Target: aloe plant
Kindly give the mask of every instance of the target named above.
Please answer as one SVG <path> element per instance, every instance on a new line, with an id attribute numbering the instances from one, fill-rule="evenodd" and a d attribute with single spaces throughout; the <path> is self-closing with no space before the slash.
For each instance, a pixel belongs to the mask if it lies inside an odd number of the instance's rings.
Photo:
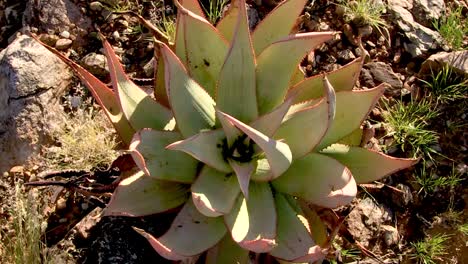
<path id="1" fill-rule="evenodd" d="M 281 3 L 250 33 L 248 26 L 245 0 L 233 0 L 228 12 L 215 27 L 208 22 L 197 0 L 184 0 L 176 3 L 178 9 L 176 39 L 172 44 L 159 31 L 156 52 L 158 60 L 154 96 L 147 94 L 129 79 L 109 43 L 103 40 L 112 80 L 113 91 L 79 66 L 59 53 L 54 52 L 71 66 L 101 105 L 130 151 L 139 171 L 121 181 L 105 211 L 107 215 L 142 216 L 180 209 L 169 230 L 159 238 L 136 228 L 160 255 L 171 260 L 185 260 L 206 252 L 206 263 L 248 263 L 248 252 L 267 253 L 274 257 L 288 262 L 308 262 L 324 259 L 330 243 L 325 226 L 309 204 L 332 209 L 347 204 L 356 196 L 357 184 L 376 180 L 396 171 L 411 166 L 416 160 L 395 158 L 359 147 L 361 138 L 360 125 L 384 91 L 384 86 L 366 90 L 352 90 L 362 65 L 362 60 L 356 60 L 336 71 L 306 79 L 298 66 L 302 58 L 316 47 L 333 38 L 335 32 L 305 33 L 295 34 L 291 31 L 307 0 L 288 0 Z"/>

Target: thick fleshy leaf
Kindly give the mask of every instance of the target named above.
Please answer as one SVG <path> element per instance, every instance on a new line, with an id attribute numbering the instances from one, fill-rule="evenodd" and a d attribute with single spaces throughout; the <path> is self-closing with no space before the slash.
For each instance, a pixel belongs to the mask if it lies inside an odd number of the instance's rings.
<path id="1" fill-rule="evenodd" d="M 160 50 L 161 49 L 155 49 L 155 56 L 157 60 L 155 67 L 155 79 L 154 83 L 155 87 L 154 90 L 154 94 L 156 101 L 165 106 L 169 109 L 171 108 L 169 102 L 166 89 L 165 86 L 165 78 L 164 59 L 162 58 L 162 54 Z"/>
<path id="2" fill-rule="evenodd" d="M 233 240 L 228 233 L 216 246 L 208 250 L 207 252 L 205 264 L 220 264 L 224 263 L 243 264 L 250 264 L 249 257 L 249 251 L 242 248 L 236 243 Z"/>
<path id="3" fill-rule="evenodd" d="M 315 210 L 315 209 L 311 208 L 311 205 L 301 199 L 297 199 L 293 204 L 291 200 L 288 195 L 287 197 L 289 202 L 295 208 L 294 205 L 299 205 L 300 210 L 294 209 L 304 215 L 309 225 L 308 229 L 317 245 L 322 247 L 326 247 L 327 241 L 328 243 L 329 238 L 327 234 L 327 229 L 324 223 L 319 216 Z"/>
<path id="4" fill-rule="evenodd" d="M 185 153 L 166 149 L 166 146 L 174 142 L 182 139 L 182 136 L 177 132 L 149 130 L 151 129 L 145 129 L 136 133 L 130 146 L 130 150 L 133 158 L 140 169 L 150 176 L 158 179 L 186 183 L 192 183 L 196 175 L 197 161 Z"/>
<path id="5" fill-rule="evenodd" d="M 184 67 L 180 61 L 167 45 L 160 43 L 162 55 L 164 59 L 166 88 L 170 103 L 179 129 L 182 135 L 186 138 L 198 133 L 201 129 L 208 129 L 213 127 L 215 123 L 215 102 L 203 88 L 199 84 L 189 77 Z"/>
<path id="6" fill-rule="evenodd" d="M 272 137 L 278 129 L 282 124 L 283 120 L 291 105 L 293 101 L 293 98 L 290 98 L 282 104 L 269 113 L 261 116 L 257 119 L 251 123 L 251 128 L 252 127 L 269 137 Z"/>
<path id="7" fill-rule="evenodd" d="M 323 77 L 326 76 L 336 92 L 343 91 L 351 91 L 353 88 L 359 75 L 361 68 L 361 59 L 357 59 L 336 70 L 328 73 L 313 76 L 306 79 L 301 82 L 299 82 L 290 89 L 286 97 L 289 98 L 293 93 L 296 97 L 294 103 L 298 103 L 321 97 L 324 93 L 323 86 Z"/>
<path id="8" fill-rule="evenodd" d="M 252 34 L 253 46 L 256 54 L 260 54 L 265 48 L 274 42 L 283 38 L 289 35 L 304 7 L 307 1 L 308 0 L 290 0 L 288 1 L 283 1 L 272 10 L 257 26 Z"/>
<path id="9" fill-rule="evenodd" d="M 251 178 L 251 180 L 262 182 L 268 182 L 282 175 L 274 175 L 272 171 L 269 163 L 267 159 L 265 158 L 261 158 L 257 160 L 257 164 L 256 169 L 254 173 Z"/>
<path id="10" fill-rule="evenodd" d="M 367 90 L 351 91 L 345 91 L 336 93 L 336 112 L 334 120 L 326 134 L 316 149 L 316 150 L 320 150 L 336 142 L 349 134 L 359 127 L 368 114 L 374 106 L 378 99 L 383 94 L 385 87 L 384 83 L 375 88 Z"/>
<path id="11" fill-rule="evenodd" d="M 264 151 L 267 158 L 273 174 L 277 176 L 281 174 L 288 169 L 292 161 L 292 154 L 287 144 L 270 138 L 258 131 L 227 114 L 220 112 L 218 112 L 222 114 L 218 116 L 226 119 L 233 124 L 243 132 L 251 139 Z"/>
<path id="12" fill-rule="evenodd" d="M 236 203 L 230 213 L 224 216 L 226 224 L 231 233 L 233 239 L 243 248 L 259 253 L 270 251 L 275 245 L 277 217 L 275 209 L 274 199 L 269 184 L 265 183 L 261 183 L 251 182 L 249 189 L 249 198 L 247 201 L 242 195 L 238 197 Z"/>
<path id="13" fill-rule="evenodd" d="M 33 35 L 32 36 L 33 38 L 50 51 L 70 67 L 90 91 L 98 103 L 103 109 L 105 113 L 115 128 L 122 140 L 126 145 L 130 144 L 132 137 L 135 132 L 134 128 L 130 124 L 124 115 L 121 109 L 117 98 L 114 92 L 98 79 L 79 65 L 69 59 L 56 50 L 42 42 Z"/>
<path id="14" fill-rule="evenodd" d="M 105 40 L 103 42 L 104 49 L 108 62 L 112 84 L 117 93 L 120 103 L 121 108 L 124 114 L 134 129 L 137 130 L 145 128 L 151 128 L 161 130 L 167 125 L 172 118 L 172 114 L 170 110 L 157 102 L 148 94 L 129 79 L 125 73 L 121 64 L 111 45 Z"/>
<path id="15" fill-rule="evenodd" d="M 239 184 L 238 184 L 236 176 L 232 173 L 223 173 L 206 166 L 204 166 L 196 181 L 191 185 L 192 196 L 192 200 L 199 211 L 206 216 L 214 217 L 229 213 L 231 210 L 240 192 Z"/>
<path id="16" fill-rule="evenodd" d="M 350 169 L 357 183 L 362 183 L 371 182 L 382 178 L 399 170 L 407 168 L 417 163 L 418 159 L 408 159 L 396 158 L 374 151 L 358 147 L 351 147 L 339 144 L 334 144 L 320 152 L 335 159 Z"/>
<path id="17" fill-rule="evenodd" d="M 299 64 L 293 74 L 289 83 L 289 87 L 292 87 L 301 82 L 305 79 L 305 74 L 300 65 Z"/>
<path id="18" fill-rule="evenodd" d="M 200 254 L 213 246 L 225 236 L 226 230 L 221 217 L 207 217 L 198 212 L 190 198 L 176 217 L 168 231 L 161 238 L 157 238 L 142 230 L 134 229 L 139 233 L 145 237 L 150 243 L 153 248 L 162 256 L 170 260 L 184 260 L 192 256 Z"/>
<path id="19" fill-rule="evenodd" d="M 328 128 L 329 124 L 328 115 L 328 107 L 325 100 L 321 100 L 318 104 L 315 105 L 289 115 L 287 119 L 283 123 L 275 135 L 275 139 L 284 139 L 286 144 L 289 146 L 293 155 L 293 159 L 297 159 L 312 151 L 319 142 L 320 142 Z"/>
<path id="20" fill-rule="evenodd" d="M 226 119 L 219 115 L 223 115 L 218 111 L 216 113 L 217 119 L 221 125 L 222 128 L 225 134 L 228 145 L 230 147 L 233 145 L 236 140 L 242 133 L 238 128 L 233 125 L 230 121 Z"/>
<path id="21" fill-rule="evenodd" d="M 357 129 L 356 129 L 352 132 L 339 140 L 338 143 L 341 144 L 351 146 L 360 146 L 361 142 L 363 138 L 363 129 L 359 128 Z"/>
<path id="22" fill-rule="evenodd" d="M 312 238 L 306 226 L 302 221 L 306 221 L 304 216 L 297 213 L 291 206 L 282 193 L 276 193 L 275 197 L 275 201 L 278 217 L 277 246 L 269 253 L 274 257 L 289 261 L 300 262 L 313 262 L 325 258 L 325 255 L 322 251 L 321 247 L 316 244 Z"/>
<path id="23" fill-rule="evenodd" d="M 248 199 L 249 195 L 248 191 L 249 187 L 250 179 L 255 169 L 255 166 L 253 162 L 245 163 L 240 163 L 235 161 L 229 160 L 229 163 L 233 169 L 237 177 L 240 187 L 240 189 L 246 199 Z"/>
<path id="24" fill-rule="evenodd" d="M 178 0 L 179 3 L 185 8 L 199 16 L 203 18 L 205 18 L 204 12 L 203 11 L 198 0 Z"/>
<path id="25" fill-rule="evenodd" d="M 141 170 L 133 175 L 121 181 L 112 196 L 110 201 L 105 210 L 105 215 L 124 216 L 133 216 L 135 217 L 149 215 L 164 212 L 179 206 L 185 202 L 189 196 L 189 190 L 188 186 L 167 181 L 162 181 L 145 175 Z"/>
<path id="26" fill-rule="evenodd" d="M 218 109 L 235 117 L 243 122 L 247 123 L 254 120 L 258 115 L 256 94 L 255 71 L 255 57 L 251 43 L 246 9 L 244 0 L 239 1 L 240 7 L 236 27 L 230 48 L 223 66 L 219 75 L 219 80 L 217 90 L 216 100 Z"/>
<path id="27" fill-rule="evenodd" d="M 216 27 L 218 30 L 224 37 L 227 41 L 232 42 L 237 23 L 239 12 L 240 11 L 239 6 L 240 0 L 232 0 L 227 11 L 218 23 Z"/>
<path id="28" fill-rule="evenodd" d="M 180 6 L 179 5 L 178 13 L 179 11 L 178 24 L 183 25 L 178 28 L 183 31 L 176 34 L 183 34 L 182 38 L 184 39 L 185 51 L 186 58 L 183 62 L 192 78 L 200 84 L 214 98 L 219 74 L 228 50 L 228 43 L 220 34 L 213 25 L 210 24 L 207 20 Z"/>
<path id="29" fill-rule="evenodd" d="M 302 158 L 294 161 L 290 168 L 283 175 L 272 182 L 275 189 L 281 192 L 302 198 L 309 202 L 323 207 L 334 208 L 348 204 L 355 197 L 357 190 L 356 182 L 348 169 L 336 160 L 321 154 L 312 153 Z"/>
<path id="30" fill-rule="evenodd" d="M 277 106 L 282 103 L 288 90 L 288 85 L 295 70 L 301 59 L 311 50 L 320 44 L 332 38 L 335 32 L 317 32 L 315 33 L 307 33 L 292 35 L 286 38 L 273 43 L 264 50 L 257 58 L 256 76 L 257 90 L 257 97 L 259 113 L 262 114 L 269 112 Z"/>
<path id="31" fill-rule="evenodd" d="M 223 131 L 219 129 L 220 130 L 203 131 L 187 139 L 180 141 L 175 142 L 167 146 L 166 148 L 171 150 L 175 150 L 182 151 L 190 155 L 194 158 L 209 166 L 218 170 L 222 172 L 231 172 L 232 170 L 228 163 L 224 159 L 222 155 L 223 140 L 225 139 L 225 135 Z"/>

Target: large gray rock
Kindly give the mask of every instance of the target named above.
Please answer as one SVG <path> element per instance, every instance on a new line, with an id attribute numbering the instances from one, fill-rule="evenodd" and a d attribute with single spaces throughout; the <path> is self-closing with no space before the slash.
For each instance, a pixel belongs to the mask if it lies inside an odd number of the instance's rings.
<path id="1" fill-rule="evenodd" d="M 70 84 L 72 75 L 68 67 L 47 50 L 31 38 L 23 35 L 19 37 L 0 53 L 0 172 L 7 171 L 12 165 L 21 165 L 35 154 L 40 151 L 41 145 L 46 144 L 51 140 L 48 132 L 56 123 L 63 111 L 57 100 L 61 97 L 60 91 L 64 91 Z"/>
<path id="2" fill-rule="evenodd" d="M 441 35 L 436 31 L 430 29 L 416 22 L 410 10 L 413 8 L 412 3 L 406 1 L 394 0 L 388 0 L 388 6 L 394 17 L 394 22 L 403 32 L 410 42 L 411 43 L 404 43 L 404 49 L 414 57 L 419 56 L 432 49 L 438 49 L 443 41 Z"/>
<path id="3" fill-rule="evenodd" d="M 81 12 L 80 8 L 74 4 L 72 0 L 29 0 L 23 17 L 23 27 L 33 26 L 37 28 L 42 32 L 55 33 L 59 33 L 67 30 L 75 40 L 75 44 L 79 46 L 83 44 L 83 40 L 92 29 L 92 20 Z"/>
<path id="4" fill-rule="evenodd" d="M 443 66 L 447 65 L 458 73 L 466 75 L 468 78 L 468 50 L 462 50 L 464 51 L 448 52 L 440 52 L 432 55 L 422 64 L 421 71 L 422 74 L 430 73 L 432 69 L 432 71 L 436 71 L 443 67 Z"/>
<path id="5" fill-rule="evenodd" d="M 432 27 L 432 22 L 440 18 L 445 11 L 446 6 L 443 0 L 414 0 L 412 12 L 414 17 L 416 21 L 426 27 Z"/>

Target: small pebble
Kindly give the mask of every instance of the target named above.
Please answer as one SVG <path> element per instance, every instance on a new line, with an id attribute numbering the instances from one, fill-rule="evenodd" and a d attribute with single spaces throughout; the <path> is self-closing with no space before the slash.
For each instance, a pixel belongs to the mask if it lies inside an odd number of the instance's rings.
<path id="1" fill-rule="evenodd" d="M 93 1 L 95 2 L 91 2 L 89 5 L 90 9 L 93 11 L 101 11 L 103 7 L 101 3 L 97 1 Z"/>
<path id="2" fill-rule="evenodd" d="M 112 34 L 112 37 L 116 40 L 118 40 L 120 37 L 120 35 L 118 31 L 114 31 Z"/>
<path id="3" fill-rule="evenodd" d="M 61 32 L 60 35 L 62 38 L 69 39 L 70 37 L 70 33 L 69 32 L 65 30 L 66 31 Z"/>
<path id="4" fill-rule="evenodd" d="M 68 222 L 68 219 L 66 218 L 61 218 L 60 220 L 59 218 L 59 223 L 64 223 Z"/>
<path id="5" fill-rule="evenodd" d="M 72 40 L 68 39 L 59 39 L 55 44 L 55 48 L 59 50 L 65 50 L 69 48 L 72 44 Z"/>

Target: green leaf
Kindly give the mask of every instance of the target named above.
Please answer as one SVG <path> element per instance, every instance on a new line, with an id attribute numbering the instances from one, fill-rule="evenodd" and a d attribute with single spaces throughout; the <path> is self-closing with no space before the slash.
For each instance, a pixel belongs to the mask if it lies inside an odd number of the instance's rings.
<path id="1" fill-rule="evenodd" d="M 360 146 L 363 136 L 363 129 L 362 129 L 359 127 L 349 134 L 339 140 L 338 143 L 341 144 L 352 146 Z"/>
<path id="2" fill-rule="evenodd" d="M 216 27 L 217 27 L 218 31 L 222 34 L 227 41 L 231 42 L 233 38 L 236 27 L 239 14 L 239 12 L 240 0 L 232 0 L 227 11 L 218 23 Z"/>
<path id="3" fill-rule="evenodd" d="M 255 169 L 255 166 L 253 162 L 245 163 L 240 163 L 229 159 L 229 163 L 233 169 L 237 177 L 240 187 L 240 189 L 246 199 L 248 199 L 249 195 L 248 191 L 249 189 L 249 185 L 251 176 Z"/>
<path id="4" fill-rule="evenodd" d="M 305 74 L 300 65 L 299 64 L 293 74 L 289 83 L 289 87 L 292 87 L 301 82 L 305 79 Z"/>
<path id="5" fill-rule="evenodd" d="M 255 71 L 255 56 L 251 44 L 245 1 L 241 0 L 240 7 L 237 20 L 236 27 L 230 48 L 223 66 L 220 72 L 216 100 L 218 109 L 235 117 L 243 122 L 247 123 L 255 119 L 258 115 L 256 94 Z"/>
<path id="6" fill-rule="evenodd" d="M 275 245 L 276 230 L 277 218 L 273 196 L 270 188 L 267 183 L 261 183 L 251 182 L 249 189 L 249 198 L 247 201 L 243 196 L 239 196 L 234 207 L 229 214 L 224 216 L 226 224 L 231 233 L 233 240 L 239 244 L 243 248 L 258 253 L 269 252 Z"/>
<path id="7" fill-rule="evenodd" d="M 261 116 L 257 119 L 252 122 L 251 126 L 267 136 L 272 137 L 281 125 L 286 114 L 291 106 L 293 99 L 288 99 L 282 104 L 270 112 Z"/>
<path id="8" fill-rule="evenodd" d="M 334 208 L 348 204 L 355 196 L 357 191 L 357 187 L 354 179 L 349 170 L 343 165 L 334 159 L 317 153 L 311 153 L 304 157 L 295 161 L 288 170 L 280 177 L 272 181 L 274 188 L 278 191 L 302 198 L 309 202 L 323 207 Z"/>
<path id="9" fill-rule="evenodd" d="M 198 0 L 178 0 L 178 1 L 184 8 L 189 10 L 190 11 L 203 18 L 205 18 L 204 12 L 203 11 L 200 5 Z"/>
<path id="10" fill-rule="evenodd" d="M 105 215 L 110 216 L 131 216 L 136 217 L 154 214 L 164 212 L 179 206 L 185 202 L 189 196 L 189 191 L 188 186 L 166 181 L 162 181 L 145 175 L 141 170 L 133 175 L 121 181 L 112 195 L 111 200 L 105 210 Z"/>
<path id="11" fill-rule="evenodd" d="M 176 32 L 184 39 L 185 51 L 185 59 L 183 62 L 192 78 L 197 82 L 202 85 L 205 90 L 213 97 L 215 96 L 216 87 L 220 71 L 228 51 L 228 43 L 220 34 L 214 26 L 210 24 L 207 20 L 195 14 L 184 8 L 180 7 L 178 11 L 179 13 L 178 22 L 181 32 Z"/>
<path id="12" fill-rule="evenodd" d="M 124 115 L 119 104 L 118 99 L 113 91 L 110 89 L 103 83 L 82 67 L 69 59 L 56 50 L 45 44 L 32 35 L 33 38 L 50 51 L 70 67 L 90 91 L 98 103 L 103 109 L 105 113 L 115 128 L 122 140 L 127 145 L 129 145 L 135 131 Z"/>
<path id="13" fill-rule="evenodd" d="M 233 124 L 243 132 L 251 139 L 264 151 L 267 158 L 272 171 L 275 176 L 278 176 L 288 169 L 292 161 L 292 154 L 287 144 L 270 138 L 258 131 L 227 114 L 220 112 L 218 112 L 222 114 L 217 116 L 226 119 Z"/>
<path id="14" fill-rule="evenodd" d="M 154 93 L 156 101 L 163 105 L 169 109 L 171 108 L 169 102 L 165 85 L 165 73 L 164 62 L 160 49 L 155 49 L 155 56 L 157 56 L 157 62 L 155 70 L 155 84 Z"/>
<path id="15" fill-rule="evenodd" d="M 177 132 L 149 130 L 151 129 L 145 129 L 136 133 L 130 146 L 130 150 L 133 158 L 140 169 L 150 176 L 158 179 L 186 183 L 192 183 L 196 175 L 197 161 L 185 153 L 166 149 L 166 146 L 178 140 L 182 139 L 181 135 Z"/>
<path id="16" fill-rule="evenodd" d="M 172 118 L 172 114 L 170 110 L 160 104 L 153 99 L 143 90 L 131 81 L 125 73 L 122 66 L 111 45 L 105 40 L 103 41 L 104 50 L 108 61 L 109 69 L 113 87 L 116 91 L 124 114 L 134 129 L 137 130 L 145 128 L 151 128 L 161 130 L 167 125 Z"/>
<path id="17" fill-rule="evenodd" d="M 175 142 L 167 146 L 166 148 L 171 150 L 175 150 L 182 151 L 190 155 L 194 158 L 211 167 L 222 172 L 232 172 L 232 170 L 228 163 L 223 159 L 222 152 L 223 141 L 225 138 L 225 133 L 219 129 L 217 130 L 204 131 L 187 139 L 180 141 Z"/>
<path id="18" fill-rule="evenodd" d="M 257 58 L 256 76 L 258 108 L 260 114 L 267 113 L 277 106 L 282 103 L 288 89 L 288 85 L 297 66 L 303 57 L 311 50 L 320 44 L 332 38 L 334 34 L 333 32 L 319 32 L 317 33 L 307 33 L 292 35 L 276 42 L 267 47 Z"/>
<path id="19" fill-rule="evenodd" d="M 236 243 L 233 240 L 228 233 L 216 246 L 208 250 L 207 252 L 205 264 L 218 264 L 222 263 L 248 264 L 250 263 L 249 258 L 249 251 L 242 248 Z"/>
<path id="20" fill-rule="evenodd" d="M 310 208 L 312 207 L 308 203 L 301 199 L 295 200 L 293 204 L 290 198 L 288 200 L 295 210 L 303 214 L 309 224 L 309 231 L 312 235 L 313 238 L 317 245 L 323 247 L 327 247 L 327 243 L 329 242 L 329 238 L 327 235 L 327 229 L 320 217 L 317 213 L 314 208 Z M 294 205 L 299 205 L 298 209 L 295 208 Z M 287 196 L 288 199 L 292 196 Z"/>
<path id="21" fill-rule="evenodd" d="M 278 139 L 284 139 L 286 144 L 288 144 L 293 156 L 293 160 L 300 158 L 312 151 L 319 142 L 320 142 L 328 128 L 329 124 L 328 115 L 328 107 L 325 100 L 321 100 L 319 103 L 289 115 L 287 119 L 283 121 L 283 123 L 273 138 Z"/>
<path id="22" fill-rule="evenodd" d="M 336 112 L 334 120 L 325 136 L 315 150 L 320 150 L 338 141 L 360 127 L 361 124 L 382 94 L 385 88 L 384 83 L 375 88 L 366 90 L 352 91 L 344 91 L 336 93 Z"/>
<path id="23" fill-rule="evenodd" d="M 226 233 L 226 229 L 223 223 L 222 217 L 207 217 L 199 213 L 190 199 L 188 201 L 176 217 L 168 231 L 161 238 L 156 238 L 140 229 L 133 228 L 148 240 L 153 248 L 163 257 L 170 260 L 185 260 L 190 257 L 200 254 L 212 247 L 222 239 Z"/>
<path id="24" fill-rule="evenodd" d="M 419 159 L 408 159 L 396 158 L 374 151 L 358 147 L 350 147 L 339 144 L 334 144 L 323 150 L 322 153 L 335 159 L 350 169 L 357 183 L 363 183 L 375 181 L 402 169 L 404 169 L 416 164 Z"/>
<path id="25" fill-rule="evenodd" d="M 273 256 L 287 261 L 300 262 L 309 262 L 309 263 L 320 260 L 325 258 L 326 254 L 323 253 L 321 248 L 313 240 L 304 222 L 307 221 L 304 216 L 297 213 L 291 206 L 282 193 L 276 193 L 275 197 L 275 201 L 278 217 L 277 246 L 269 253 Z"/>
<path id="26" fill-rule="evenodd" d="M 282 175 L 277 176 L 273 174 L 269 163 L 267 159 L 266 158 L 262 158 L 257 160 L 257 164 L 256 169 L 254 173 L 251 177 L 251 180 L 262 182 L 268 182 Z"/>
<path id="27" fill-rule="evenodd" d="M 197 179 L 191 186 L 192 196 L 193 201 L 198 210 L 203 214 L 210 217 L 220 216 L 230 212 L 240 192 L 239 185 L 235 176 L 231 173 L 223 173 L 206 166 L 204 166 Z"/>
<path id="28" fill-rule="evenodd" d="M 167 45 L 159 43 L 164 60 L 166 88 L 170 103 L 179 129 L 182 135 L 186 138 L 198 133 L 201 129 L 208 129 L 213 127 L 215 123 L 215 102 L 203 88 L 199 84 L 189 77 L 184 67 L 180 61 Z"/>
<path id="29" fill-rule="evenodd" d="M 253 46 L 256 54 L 260 54 L 265 48 L 274 42 L 288 36 L 293 28 L 307 1 L 305 0 L 291 0 L 287 1 L 283 1 L 264 18 L 257 26 L 252 34 Z"/>
<path id="30" fill-rule="evenodd" d="M 295 84 L 288 92 L 286 97 L 288 98 L 292 95 L 296 96 L 294 103 L 299 103 L 313 99 L 316 99 L 324 95 L 323 84 L 323 77 L 326 76 L 336 92 L 343 91 L 351 91 L 353 88 L 359 75 L 361 68 L 361 59 L 357 59 L 340 68 L 331 72 L 323 74 L 313 76 Z"/>

